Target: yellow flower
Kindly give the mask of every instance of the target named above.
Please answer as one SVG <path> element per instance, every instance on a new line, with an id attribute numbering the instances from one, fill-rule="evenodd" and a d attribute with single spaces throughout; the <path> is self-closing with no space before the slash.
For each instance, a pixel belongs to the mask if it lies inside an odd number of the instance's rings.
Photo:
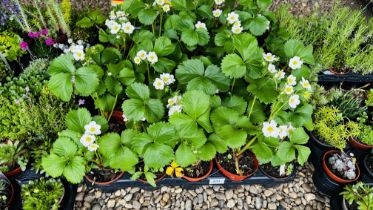
<path id="1" fill-rule="evenodd" d="M 183 169 L 174 161 L 169 165 L 171 166 L 167 167 L 166 172 L 167 175 L 172 176 L 175 174 L 176 177 L 182 177 L 183 175 Z"/>

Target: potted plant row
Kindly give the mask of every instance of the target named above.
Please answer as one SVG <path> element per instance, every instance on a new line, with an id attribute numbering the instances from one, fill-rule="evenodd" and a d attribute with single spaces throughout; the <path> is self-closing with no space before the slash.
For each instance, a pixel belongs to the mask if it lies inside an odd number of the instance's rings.
<path id="1" fill-rule="evenodd" d="M 305 129 L 312 129 L 312 106 L 309 102 L 313 87 L 309 65 L 314 65 L 312 46 L 305 46 L 299 41 L 269 37 L 263 44 L 265 33 L 277 34 L 278 30 L 275 25 L 271 30 L 272 16 L 268 9 L 270 1 L 249 2 L 243 1 L 201 1 L 195 4 L 181 0 L 173 2 L 161 1 L 151 5 L 144 1 L 134 0 L 115 7 L 106 21 L 96 21 L 88 16 L 77 23 L 83 28 L 99 28 L 98 34 L 100 43 L 93 43 L 89 46 L 71 43 L 63 54 L 51 61 L 48 71 L 51 77 L 48 82 L 48 88 L 55 96 L 64 101 L 70 101 L 80 97 L 88 98 L 93 104 L 85 104 L 86 108 L 72 109 L 66 116 L 66 129 L 60 131 L 49 154 L 42 159 L 42 168 L 53 177 L 64 176 L 70 183 L 78 183 L 85 179 L 94 184 L 105 185 L 115 182 L 126 172 L 131 173 L 132 179 L 145 181 L 154 186 L 166 173 L 181 176 L 190 181 L 200 181 L 211 172 L 213 160 L 224 175 L 235 181 L 240 181 L 253 175 L 259 168 L 271 177 L 282 178 L 292 173 L 296 164 L 304 165 L 311 151 L 305 145 L 309 138 Z"/>

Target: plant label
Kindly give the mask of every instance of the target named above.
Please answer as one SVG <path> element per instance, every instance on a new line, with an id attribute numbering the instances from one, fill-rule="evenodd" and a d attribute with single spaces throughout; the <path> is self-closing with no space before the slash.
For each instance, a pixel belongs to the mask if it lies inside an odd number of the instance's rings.
<path id="1" fill-rule="evenodd" d="M 225 178 L 209 178 L 209 185 L 215 185 L 224 184 L 225 182 Z"/>

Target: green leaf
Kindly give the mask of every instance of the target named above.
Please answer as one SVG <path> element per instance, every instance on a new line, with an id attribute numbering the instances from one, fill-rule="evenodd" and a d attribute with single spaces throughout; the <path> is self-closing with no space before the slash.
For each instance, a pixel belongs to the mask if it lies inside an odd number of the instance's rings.
<path id="1" fill-rule="evenodd" d="M 238 129 L 236 129 L 230 125 L 223 125 L 216 130 L 216 132 L 220 137 L 221 138 L 225 140 L 228 145 L 232 148 L 239 148 L 245 144 L 247 138 L 247 134 L 245 131 Z"/>
<path id="2" fill-rule="evenodd" d="M 181 167 L 186 167 L 190 165 L 195 163 L 197 161 L 197 157 L 196 155 L 188 145 L 184 143 L 182 143 L 178 148 L 175 153 L 176 161 Z"/>
<path id="3" fill-rule="evenodd" d="M 145 118 L 145 107 L 142 100 L 138 99 L 127 99 L 129 100 L 125 100 L 122 105 L 122 109 L 126 116 L 129 120 L 138 121 L 140 121 L 144 116 Z"/>
<path id="4" fill-rule="evenodd" d="M 89 28 L 93 26 L 95 24 L 87 17 L 85 17 L 83 18 L 77 22 L 76 21 L 76 26 L 78 26 L 82 28 Z"/>
<path id="5" fill-rule="evenodd" d="M 308 147 L 300 145 L 295 145 L 294 147 L 296 148 L 298 153 L 298 156 L 297 160 L 299 164 L 303 166 L 306 161 L 307 161 L 310 154 L 311 154 L 311 150 Z"/>
<path id="6" fill-rule="evenodd" d="M 298 128 L 294 131 L 291 132 L 289 136 L 289 138 L 292 143 L 299 144 L 306 144 L 308 142 L 309 138 L 308 134 L 304 131 L 303 127 L 300 127 Z"/>
<path id="7" fill-rule="evenodd" d="M 287 41 L 284 46 L 284 50 L 286 57 L 290 59 L 291 58 L 295 56 L 299 56 L 303 62 L 310 64 L 314 64 L 315 63 L 313 55 L 313 49 L 312 45 L 305 47 L 304 46 L 302 42 L 298 40 L 293 40 L 293 39 Z"/>
<path id="8" fill-rule="evenodd" d="M 234 47 L 232 39 L 232 35 L 230 31 L 228 30 L 224 30 L 224 31 L 217 33 L 214 39 L 216 47 L 217 46 L 224 47 L 224 50 L 228 53 L 233 53 L 234 51 Z"/>
<path id="9" fill-rule="evenodd" d="M 203 29 L 199 29 L 193 30 L 194 29 L 190 29 L 182 32 L 181 39 L 186 45 L 190 46 L 194 46 L 198 44 L 198 45 L 203 46 L 207 44 L 208 44 L 210 36 L 209 37 L 208 31 Z"/>
<path id="10" fill-rule="evenodd" d="M 258 141 L 253 145 L 252 150 L 256 156 L 260 164 L 263 164 L 267 163 L 271 160 L 273 156 L 273 152 L 272 151 L 265 143 Z"/>
<path id="11" fill-rule="evenodd" d="M 228 147 L 226 141 L 225 141 L 218 136 L 218 135 L 214 133 L 210 135 L 208 139 L 208 143 L 211 143 L 215 148 L 217 152 L 221 153 L 225 153 L 228 149 Z"/>
<path id="12" fill-rule="evenodd" d="M 175 140 L 175 130 L 172 124 L 163 122 L 157 122 L 159 123 L 155 123 L 149 126 L 147 130 L 149 136 L 151 136 L 154 142 L 156 142 L 169 145 L 169 146 L 174 147 L 177 142 Z"/>
<path id="13" fill-rule="evenodd" d="M 88 124 L 92 119 L 91 115 L 88 110 L 84 108 L 81 108 L 77 110 L 70 110 L 66 117 L 66 124 L 69 130 L 70 130 L 81 133 L 85 133 L 85 129 L 84 126 Z"/>
<path id="14" fill-rule="evenodd" d="M 265 10 L 272 4 L 272 0 L 258 0 L 257 3 L 259 7 L 261 10 Z"/>
<path id="15" fill-rule="evenodd" d="M 258 17 L 253 18 L 250 22 L 248 26 L 249 29 L 252 34 L 256 36 L 260 36 L 264 34 L 267 29 L 268 25 L 268 21 L 266 17 L 262 16 L 258 16 Z"/>
<path id="16" fill-rule="evenodd" d="M 172 72 L 176 65 L 175 61 L 171 60 L 167 58 L 162 57 L 161 59 L 160 57 L 157 63 L 153 65 L 154 69 L 155 70 L 160 73 L 168 72 Z"/>
<path id="17" fill-rule="evenodd" d="M 115 105 L 115 97 L 110 94 L 105 94 L 99 97 L 94 101 L 95 107 L 101 111 L 106 112 L 111 112 L 112 109 Z"/>
<path id="18" fill-rule="evenodd" d="M 134 99 L 139 99 L 144 100 L 149 99 L 150 95 L 150 93 L 149 89 L 145 84 L 139 83 L 134 83 L 127 87 L 126 92 L 127 96 Z"/>
<path id="19" fill-rule="evenodd" d="M 62 174 L 66 163 L 65 158 L 64 158 L 52 153 L 52 154 L 49 155 L 42 158 L 42 166 L 46 173 L 54 178 L 61 176 Z"/>
<path id="20" fill-rule="evenodd" d="M 188 10 L 187 4 L 186 0 L 176 0 L 172 1 L 172 7 L 176 9 L 177 10 Z"/>
<path id="21" fill-rule="evenodd" d="M 247 106 L 247 102 L 241 97 L 235 96 L 237 95 L 233 95 L 227 98 L 223 101 L 222 105 L 237 111 L 240 114 L 244 114 L 246 112 Z"/>
<path id="22" fill-rule="evenodd" d="M 292 143 L 288 142 L 281 142 L 278 148 L 277 154 L 280 159 L 286 162 L 290 162 L 294 160 L 295 158 L 295 148 Z"/>
<path id="23" fill-rule="evenodd" d="M 66 179 L 71 183 L 73 184 L 77 184 L 81 182 L 82 181 L 85 174 L 85 162 L 83 158 L 78 156 L 73 157 L 75 158 L 70 159 L 64 169 L 63 174 Z"/>
<path id="24" fill-rule="evenodd" d="M 156 175 L 151 172 L 144 172 L 145 177 L 147 181 L 152 187 L 156 187 L 156 183 L 155 181 Z"/>
<path id="25" fill-rule="evenodd" d="M 157 17 L 158 16 L 158 12 L 156 10 L 150 9 L 143 9 L 138 13 L 138 17 L 140 22 L 141 23 L 145 25 L 149 25 L 153 24 L 153 23 Z"/>
<path id="26" fill-rule="evenodd" d="M 210 103 L 209 102 L 209 96 L 204 93 L 201 91 L 188 91 L 183 95 L 182 100 L 183 107 L 183 111 L 193 118 L 195 120 L 196 120 L 207 111 L 209 110 Z"/>
<path id="27" fill-rule="evenodd" d="M 51 92 L 56 96 L 65 102 L 70 101 L 72 93 L 73 93 L 73 85 L 71 81 L 72 77 L 71 74 L 67 73 L 57 73 L 59 74 L 54 74 L 50 79 L 48 83 L 48 87 Z"/>
<path id="28" fill-rule="evenodd" d="M 262 78 L 262 79 L 257 80 L 250 82 L 250 83 L 247 88 L 248 91 L 257 97 L 260 101 L 261 102 L 266 104 L 273 103 L 277 98 L 279 94 L 276 90 L 276 83 L 272 80 L 270 80 L 266 78 Z"/>
<path id="29" fill-rule="evenodd" d="M 174 155 L 173 150 L 170 146 L 157 143 L 153 143 L 148 146 L 144 154 L 144 160 L 145 166 L 151 168 L 155 169 L 159 169 L 164 167 L 170 163 L 174 158 Z"/>
<path id="30" fill-rule="evenodd" d="M 70 54 L 65 54 L 67 55 L 62 55 L 54 59 L 50 64 L 48 69 L 48 73 L 52 76 L 56 74 L 63 73 L 72 73 L 76 71 L 73 61 L 74 57 Z"/>
<path id="31" fill-rule="evenodd" d="M 95 91 L 99 84 L 98 76 L 95 70 L 89 67 L 80 67 L 76 72 L 75 79 L 75 83 L 76 89 L 79 94 L 83 96 L 88 96 L 94 92 L 96 92 Z"/>
<path id="32" fill-rule="evenodd" d="M 152 143 L 153 141 L 153 140 L 148 134 L 144 133 L 140 133 L 135 135 L 134 135 L 132 139 L 129 141 L 131 141 L 130 143 L 132 147 L 131 147 L 137 154 L 142 155 L 145 151 L 146 147 Z"/>
<path id="33" fill-rule="evenodd" d="M 210 160 L 214 159 L 215 156 L 217 151 L 216 150 L 215 146 L 212 143 L 208 142 L 207 143 L 198 149 L 198 159 L 200 159 L 204 161 L 210 161 Z"/>
<path id="34" fill-rule="evenodd" d="M 173 53 L 175 49 L 175 47 L 172 43 L 170 39 L 167 37 L 162 36 L 162 37 L 157 38 L 154 45 L 154 50 L 157 54 L 159 56 L 165 56 L 169 55 Z"/>
<path id="35" fill-rule="evenodd" d="M 246 66 L 244 62 L 241 57 L 236 54 L 227 54 L 229 55 L 225 56 L 222 62 L 222 72 L 227 76 L 231 78 L 242 78 L 246 73 Z"/>
<path id="36" fill-rule="evenodd" d="M 68 138 L 63 137 L 59 137 L 53 144 L 53 153 L 61 157 L 71 158 L 72 157 L 76 154 L 77 150 L 77 145 Z"/>
<path id="37" fill-rule="evenodd" d="M 312 117 L 313 109 L 312 105 L 308 104 L 304 104 L 306 105 L 300 106 L 293 112 L 291 113 L 289 118 L 293 126 L 297 127 L 301 127 L 307 124 L 308 123 L 312 123 Z"/>
<path id="38" fill-rule="evenodd" d="M 144 115 L 147 121 L 151 123 L 158 121 L 163 117 L 165 110 L 164 112 L 164 107 L 160 99 L 151 99 L 145 104 L 145 108 Z"/>
<path id="39" fill-rule="evenodd" d="M 93 121 L 94 121 L 101 126 L 101 132 L 103 133 L 107 131 L 109 127 L 107 119 L 103 116 L 98 115 L 93 117 Z"/>

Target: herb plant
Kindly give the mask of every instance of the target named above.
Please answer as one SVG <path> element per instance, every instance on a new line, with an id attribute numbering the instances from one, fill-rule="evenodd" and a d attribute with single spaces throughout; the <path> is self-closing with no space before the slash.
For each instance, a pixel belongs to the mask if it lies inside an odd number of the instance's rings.
<path id="1" fill-rule="evenodd" d="M 346 185 L 343 192 L 340 193 L 347 202 L 351 205 L 355 202 L 358 206 L 358 210 L 368 210 L 372 208 L 373 206 L 373 187 L 367 185 L 362 182 L 359 182 L 353 185 Z"/>
<path id="2" fill-rule="evenodd" d="M 18 141 L 10 141 L 9 139 L 7 143 L 1 143 L 0 146 L 0 170 L 2 173 L 6 173 L 14 169 L 19 166 L 21 167 L 22 171 L 25 171 L 28 160 L 27 154 L 25 149 L 23 145 Z"/>
<path id="3" fill-rule="evenodd" d="M 23 209 L 28 210 L 38 209 L 43 210 L 57 210 L 59 207 L 59 202 L 64 194 L 64 187 L 61 181 L 53 179 L 48 179 L 42 178 L 38 180 L 33 180 L 24 185 L 22 185 L 21 194 L 23 201 Z"/>

